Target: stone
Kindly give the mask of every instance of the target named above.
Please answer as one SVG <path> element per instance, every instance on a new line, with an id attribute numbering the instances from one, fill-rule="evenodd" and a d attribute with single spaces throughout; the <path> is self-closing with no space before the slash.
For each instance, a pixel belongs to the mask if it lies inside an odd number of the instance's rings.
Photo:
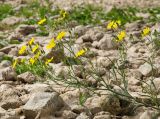
<path id="1" fill-rule="evenodd" d="M 160 82 L 160 78 L 154 78 L 153 81 L 150 80 L 146 82 L 148 85 L 144 84 L 145 87 L 147 87 L 149 86 L 147 85 L 152 86 L 150 87 L 152 91 L 158 94 L 160 94 L 160 86 L 159 88 Z"/>
<path id="2" fill-rule="evenodd" d="M 97 41 L 93 41 L 92 46 L 92 47 L 97 48 L 99 47 L 99 42 Z"/>
<path id="3" fill-rule="evenodd" d="M 78 115 L 73 112 L 68 110 L 64 110 L 62 115 L 64 115 L 62 116 L 66 119 L 75 119 L 77 116 Z"/>
<path id="4" fill-rule="evenodd" d="M 10 81 L 16 80 L 17 78 L 17 74 L 13 68 L 12 67 L 8 67 L 4 69 L 2 69 L 2 76 L 3 80 Z"/>
<path id="5" fill-rule="evenodd" d="M 8 52 L 10 53 L 7 53 L 11 56 L 18 56 L 18 51 L 19 51 L 17 47 L 13 48 Z"/>
<path id="6" fill-rule="evenodd" d="M 83 42 L 92 42 L 92 40 L 89 34 L 86 34 L 81 37 L 83 40 Z"/>
<path id="7" fill-rule="evenodd" d="M 97 79 L 100 78 L 96 75 L 88 75 L 85 77 L 86 79 L 85 83 L 89 85 L 89 86 L 93 86 L 96 87 L 98 82 Z"/>
<path id="8" fill-rule="evenodd" d="M 96 116 L 92 119 L 111 119 L 111 116 L 109 115 L 99 115 L 97 116 Z"/>
<path id="9" fill-rule="evenodd" d="M 153 117 L 155 113 L 153 111 L 147 110 L 145 112 L 140 115 L 139 119 L 154 119 L 151 117 Z"/>
<path id="10" fill-rule="evenodd" d="M 150 15 L 149 13 L 145 13 L 139 12 L 141 13 L 136 13 L 136 16 L 139 17 L 144 17 L 142 18 L 147 19 L 151 16 Z"/>
<path id="11" fill-rule="evenodd" d="M 84 70 L 83 66 L 79 65 L 73 65 L 72 68 L 74 69 L 72 69 L 74 73 L 74 75 L 80 78 L 81 78 L 84 71 Z"/>
<path id="12" fill-rule="evenodd" d="M 78 104 L 78 99 L 77 101 L 78 97 L 79 99 L 80 91 L 77 89 L 72 88 L 72 89 L 69 90 L 71 91 L 66 91 L 64 94 L 64 92 L 60 95 L 65 102 L 65 103 L 71 107 L 72 107 L 72 105 Z M 74 90 L 73 91 L 73 89 L 74 89 Z"/>
<path id="13" fill-rule="evenodd" d="M 82 36 L 86 31 L 87 30 L 85 26 L 79 25 L 80 26 L 76 26 L 74 30 L 74 34 L 77 35 L 78 35 L 78 37 Z"/>
<path id="14" fill-rule="evenodd" d="M 0 93 L 1 93 L 11 88 L 12 88 L 12 86 L 8 84 L 1 84 L 0 87 Z"/>
<path id="15" fill-rule="evenodd" d="M 3 92 L 0 92 L 0 106 L 6 110 L 11 109 L 19 108 L 22 104 L 22 102 L 20 98 L 19 99 L 20 92 L 12 88 L 8 88 L 7 90 L 3 90 Z"/>
<path id="16" fill-rule="evenodd" d="M 6 114 L 7 113 L 6 110 L 1 107 L 0 108 L 0 118 Z"/>
<path id="17" fill-rule="evenodd" d="M 106 50 L 117 49 L 118 45 L 114 40 L 113 42 L 113 37 L 109 34 L 105 34 L 103 38 L 99 41 L 99 48 L 102 50 Z"/>
<path id="18" fill-rule="evenodd" d="M 7 37 L 9 38 L 7 38 L 10 43 L 14 41 L 12 40 L 18 40 L 19 42 L 24 41 L 22 39 L 23 37 L 24 36 L 18 33 L 14 32 L 12 33 Z"/>
<path id="19" fill-rule="evenodd" d="M 102 37 L 103 39 L 104 34 L 100 32 L 94 33 L 94 31 L 91 35 L 91 39 L 94 41 L 99 41 Z"/>
<path id="20" fill-rule="evenodd" d="M 81 49 L 79 45 L 75 44 L 75 45 L 70 46 L 67 44 L 63 44 L 64 46 L 64 55 L 68 57 L 74 57 L 75 54 Z"/>
<path id="21" fill-rule="evenodd" d="M 76 119 L 92 119 L 90 117 L 85 114 L 87 113 L 81 113 L 79 116 L 78 115 Z"/>
<path id="22" fill-rule="evenodd" d="M 16 47 L 16 45 L 11 45 L 7 46 L 3 48 L 0 49 L 0 52 L 2 52 L 6 54 L 8 54 L 11 50 L 11 49 Z"/>
<path id="23" fill-rule="evenodd" d="M 82 44 L 83 42 L 83 41 L 82 37 L 80 37 L 74 41 L 76 42 L 74 43 L 78 44 Z"/>
<path id="24" fill-rule="evenodd" d="M 108 112 L 103 111 L 101 112 L 100 112 L 93 116 L 95 117 L 92 119 L 112 119 L 111 114 Z"/>
<path id="25" fill-rule="evenodd" d="M 137 79 L 133 77 L 129 77 L 128 82 L 128 84 L 132 86 L 132 85 L 136 86 L 134 85 L 140 86 L 141 84 L 140 80 Z"/>
<path id="26" fill-rule="evenodd" d="M 55 90 L 52 90 L 54 89 L 50 86 L 46 84 L 42 83 L 37 83 L 33 84 L 28 84 L 24 86 L 24 89 L 28 91 L 30 93 L 44 92 L 55 92 Z"/>
<path id="27" fill-rule="evenodd" d="M 57 111 L 61 109 L 64 105 L 64 103 L 62 99 L 58 94 L 59 93 L 53 92 L 54 93 L 43 92 L 40 92 L 32 94 L 28 102 L 23 106 L 23 110 L 24 114 L 26 117 L 26 118 L 33 119 L 38 115 L 43 116 L 41 117 L 45 117 L 45 115 L 52 115 Z"/>
<path id="28" fill-rule="evenodd" d="M 51 63 L 59 63 L 63 60 L 65 56 L 64 55 L 64 50 L 61 48 L 55 48 L 51 50 L 48 50 L 44 47 L 45 54 L 44 55 L 42 58 L 43 59 L 49 59 L 53 57 L 54 57 L 54 58 Z"/>
<path id="29" fill-rule="evenodd" d="M 92 112 L 90 113 L 95 114 L 101 111 L 102 111 L 102 100 L 101 102 L 102 98 L 100 97 L 90 97 L 92 98 L 88 98 L 85 103 L 85 106 L 89 108 L 88 109 Z"/>
<path id="30" fill-rule="evenodd" d="M 71 108 L 72 112 L 77 113 L 75 114 L 79 114 L 85 111 L 85 108 L 83 106 L 79 105 L 72 105 Z"/>
<path id="31" fill-rule="evenodd" d="M 54 68 L 53 70 L 56 77 L 57 76 L 64 78 L 69 78 L 69 74 L 68 76 L 69 72 L 69 67 L 65 66 L 62 66 L 58 68 Z"/>
<path id="32" fill-rule="evenodd" d="M 22 21 L 22 18 L 14 17 L 16 16 L 10 16 L 12 17 L 8 17 L 2 20 L 2 24 L 3 24 L 10 25 L 8 26 L 14 25 Z"/>
<path id="33" fill-rule="evenodd" d="M 132 107 L 133 105 L 125 99 L 119 97 L 119 98 L 113 95 L 106 95 L 108 96 L 92 97 L 87 99 L 85 103 L 85 107 L 86 105 L 90 110 L 92 114 L 95 114 L 102 111 L 106 111 L 111 113 L 111 114 L 115 115 L 122 114 L 120 115 L 131 113 L 131 109 L 134 107 Z"/>
<path id="34" fill-rule="evenodd" d="M 146 95 L 145 97 L 146 93 L 136 92 L 130 92 L 130 95 L 136 99 L 138 100 L 136 101 L 142 102 L 146 104 L 152 104 L 153 103 L 151 98 L 147 96 Z M 157 95 L 157 101 L 160 101 L 160 95 Z M 154 92 L 153 91 L 153 93 L 154 93 Z"/>
<path id="35" fill-rule="evenodd" d="M 127 31 L 136 31 L 140 30 L 141 27 L 142 29 L 142 23 L 139 21 L 134 21 L 136 22 L 128 23 L 125 25 Z"/>
<path id="36" fill-rule="evenodd" d="M 91 28 L 85 33 L 84 38 L 85 36 L 84 43 L 86 40 L 85 39 L 89 40 L 87 41 L 89 42 L 98 41 L 102 38 L 103 38 L 104 35 L 101 31 L 100 33 L 101 29 L 97 27 L 98 28 L 93 27 L 95 28 Z M 82 35 L 82 37 L 83 37 L 83 36 Z"/>
<path id="37" fill-rule="evenodd" d="M 5 68 L 11 66 L 11 62 L 8 60 L 3 60 L 0 64 L 1 67 Z"/>
<path id="38" fill-rule="evenodd" d="M 32 83 L 36 81 L 36 76 L 34 75 L 30 72 L 27 72 L 23 73 L 17 76 L 17 80 L 25 83 Z"/>
<path id="39" fill-rule="evenodd" d="M 1 62 L 5 54 L 2 52 L 0 52 L 0 62 Z"/>
<path id="40" fill-rule="evenodd" d="M 148 75 L 148 77 L 151 76 L 152 72 L 152 66 L 148 63 L 147 62 L 145 63 L 138 68 L 138 69 L 141 73 L 142 75 L 147 77 Z"/>
<path id="41" fill-rule="evenodd" d="M 32 25 L 24 25 L 22 24 L 21 26 L 20 24 L 16 30 L 16 32 L 21 34 L 25 36 L 36 32 L 36 27 Z"/>
<path id="42" fill-rule="evenodd" d="M 115 58 L 103 57 L 97 57 L 96 63 L 97 62 L 96 64 L 100 67 L 109 68 L 112 64 L 113 66 L 114 61 L 115 63 Z"/>
<path id="43" fill-rule="evenodd" d="M 134 77 L 134 78 L 139 80 L 142 79 L 143 76 L 141 72 L 138 71 L 140 70 L 134 69 L 132 70 L 131 71 L 132 77 Z"/>

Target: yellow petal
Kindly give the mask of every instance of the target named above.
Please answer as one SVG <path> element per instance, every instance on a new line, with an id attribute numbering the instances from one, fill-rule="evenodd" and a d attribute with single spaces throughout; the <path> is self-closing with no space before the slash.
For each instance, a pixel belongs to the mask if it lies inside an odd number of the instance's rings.
<path id="1" fill-rule="evenodd" d="M 34 53 L 39 47 L 39 45 L 37 43 L 36 46 L 33 47 L 32 52 Z"/>
<path id="2" fill-rule="evenodd" d="M 46 49 L 51 49 L 55 47 L 56 45 L 54 38 L 52 39 L 51 40 L 47 46 L 46 45 Z"/>
<path id="3" fill-rule="evenodd" d="M 19 59 L 16 59 L 13 63 L 12 68 L 15 68 L 16 64 L 17 66 L 18 60 Z"/>
<path id="4" fill-rule="evenodd" d="M 28 47 L 24 45 L 24 46 L 21 47 L 19 51 L 19 55 L 20 55 L 24 54 L 27 48 Z"/>
<path id="5" fill-rule="evenodd" d="M 38 25 L 40 25 L 44 23 L 47 19 L 45 18 L 41 20 L 38 22 Z"/>
<path id="6" fill-rule="evenodd" d="M 35 39 L 33 37 L 29 40 L 28 44 L 31 45 L 34 43 Z"/>
<path id="7" fill-rule="evenodd" d="M 48 59 L 45 63 L 47 65 L 53 60 L 53 56 L 52 58 Z"/>
<path id="8" fill-rule="evenodd" d="M 61 32 L 57 35 L 56 40 L 60 40 L 64 37 L 66 36 L 66 32 L 63 31 Z"/>

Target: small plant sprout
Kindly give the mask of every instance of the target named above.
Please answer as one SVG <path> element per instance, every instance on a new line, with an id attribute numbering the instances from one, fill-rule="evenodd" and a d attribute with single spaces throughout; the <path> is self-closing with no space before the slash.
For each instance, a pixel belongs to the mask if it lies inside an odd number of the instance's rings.
<path id="1" fill-rule="evenodd" d="M 23 63 L 27 62 L 26 61 L 25 57 L 24 59 L 23 57 L 20 62 Z"/>

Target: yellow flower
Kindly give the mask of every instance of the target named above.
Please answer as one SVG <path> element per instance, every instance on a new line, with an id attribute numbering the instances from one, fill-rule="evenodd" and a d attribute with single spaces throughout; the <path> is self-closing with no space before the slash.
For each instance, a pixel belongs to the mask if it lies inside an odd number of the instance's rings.
<path id="1" fill-rule="evenodd" d="M 126 36 L 126 32 L 124 31 L 123 31 L 119 32 L 119 34 L 117 36 L 118 40 L 117 38 L 117 41 L 122 41 Z"/>
<path id="2" fill-rule="evenodd" d="M 33 54 L 39 47 L 39 45 L 37 43 L 32 49 Z"/>
<path id="3" fill-rule="evenodd" d="M 61 15 L 63 20 L 66 16 L 67 14 L 67 12 L 65 10 L 61 10 L 60 13 L 60 17 Z"/>
<path id="4" fill-rule="evenodd" d="M 47 60 L 45 63 L 47 65 L 53 60 L 53 56 L 52 58 L 48 59 Z"/>
<path id="5" fill-rule="evenodd" d="M 12 63 L 12 68 L 15 68 L 18 62 L 18 59 L 14 60 L 13 65 Z"/>
<path id="6" fill-rule="evenodd" d="M 34 65 L 33 64 L 35 63 L 36 59 L 34 58 L 30 58 L 29 60 L 30 64 Z"/>
<path id="7" fill-rule="evenodd" d="M 19 51 L 19 55 L 20 55 L 24 54 L 27 48 L 28 47 L 24 45 L 24 46 L 21 47 Z"/>
<path id="8" fill-rule="evenodd" d="M 40 25 L 44 23 L 44 21 L 45 23 L 47 19 L 45 17 L 43 20 L 42 18 L 39 22 L 38 20 L 38 25 Z"/>
<path id="9" fill-rule="evenodd" d="M 28 44 L 31 45 L 34 43 L 35 39 L 33 37 L 29 40 Z"/>
<path id="10" fill-rule="evenodd" d="M 113 29 L 117 29 L 120 24 L 121 26 L 121 21 L 119 20 L 115 20 L 117 21 L 114 20 L 110 22 L 109 22 L 107 26 L 107 28 L 108 30 Z"/>
<path id="11" fill-rule="evenodd" d="M 41 54 L 40 50 L 34 57 L 35 59 L 39 59 L 39 58 Z"/>
<path id="12" fill-rule="evenodd" d="M 66 32 L 63 31 L 61 32 L 57 35 L 56 40 L 61 40 L 64 36 L 65 38 Z"/>
<path id="13" fill-rule="evenodd" d="M 143 29 L 142 33 L 142 37 L 144 37 L 148 35 L 151 31 L 149 27 L 147 27 Z"/>
<path id="14" fill-rule="evenodd" d="M 79 57 L 86 53 L 87 49 L 85 48 L 79 51 L 75 54 L 75 58 Z"/>
<path id="15" fill-rule="evenodd" d="M 56 44 L 54 38 L 52 38 L 48 45 L 46 47 L 47 49 L 51 49 L 55 47 Z"/>

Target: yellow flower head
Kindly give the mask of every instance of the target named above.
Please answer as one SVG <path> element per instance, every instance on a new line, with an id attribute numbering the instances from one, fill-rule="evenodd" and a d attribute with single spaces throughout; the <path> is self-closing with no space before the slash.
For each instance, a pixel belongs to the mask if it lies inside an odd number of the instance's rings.
<path id="1" fill-rule="evenodd" d="M 63 17 L 61 18 L 65 18 L 67 14 L 68 13 L 64 10 L 61 10 L 59 14 L 61 14 L 59 15 Z"/>
<path id="2" fill-rule="evenodd" d="M 46 60 L 45 64 L 47 65 L 53 60 L 53 56 L 52 58 Z"/>
<path id="3" fill-rule="evenodd" d="M 63 31 L 61 32 L 57 35 L 56 40 L 60 40 L 65 37 L 67 33 Z"/>
<path id="4" fill-rule="evenodd" d="M 39 47 L 39 45 L 37 44 L 32 48 L 32 52 L 35 53 L 35 52 Z"/>
<path id="5" fill-rule="evenodd" d="M 41 52 L 39 50 L 34 57 L 35 59 L 39 59 L 39 58 L 41 54 Z"/>
<path id="6" fill-rule="evenodd" d="M 120 26 L 121 25 L 121 21 L 119 20 L 115 20 L 117 21 L 114 20 L 110 22 L 109 22 L 107 26 L 107 28 L 108 30 L 113 29 L 117 29 L 119 25 Z"/>
<path id="7" fill-rule="evenodd" d="M 83 49 L 82 49 L 75 54 L 75 58 L 79 57 L 86 53 L 87 51 L 87 49 L 85 48 Z"/>
<path id="8" fill-rule="evenodd" d="M 151 31 L 149 27 L 147 27 L 143 29 L 142 33 L 142 37 L 144 37 L 148 35 L 149 35 L 149 34 Z"/>
<path id="9" fill-rule="evenodd" d="M 52 38 L 48 45 L 46 47 L 48 50 L 54 48 L 56 45 L 54 38 Z"/>
<path id="10" fill-rule="evenodd" d="M 38 20 L 38 25 L 42 25 L 45 21 L 46 22 L 47 19 L 45 17 L 43 20 L 42 18 L 39 22 Z"/>
<path id="11" fill-rule="evenodd" d="M 35 39 L 32 37 L 29 41 L 28 43 L 30 46 L 34 43 Z"/>
<path id="12" fill-rule="evenodd" d="M 29 61 L 29 63 L 33 65 L 35 63 L 36 59 L 34 58 L 30 58 Z"/>
<path id="13" fill-rule="evenodd" d="M 24 45 L 24 46 L 21 47 L 18 53 L 20 54 L 18 55 L 21 55 L 25 53 L 27 48 L 28 47 Z"/>
<path id="14" fill-rule="evenodd" d="M 12 68 L 15 68 L 18 62 L 18 59 L 14 60 L 13 65 L 12 63 Z"/>
<path id="15" fill-rule="evenodd" d="M 126 32 L 124 31 L 122 31 L 118 33 L 117 37 L 117 41 L 122 41 L 126 36 Z"/>

